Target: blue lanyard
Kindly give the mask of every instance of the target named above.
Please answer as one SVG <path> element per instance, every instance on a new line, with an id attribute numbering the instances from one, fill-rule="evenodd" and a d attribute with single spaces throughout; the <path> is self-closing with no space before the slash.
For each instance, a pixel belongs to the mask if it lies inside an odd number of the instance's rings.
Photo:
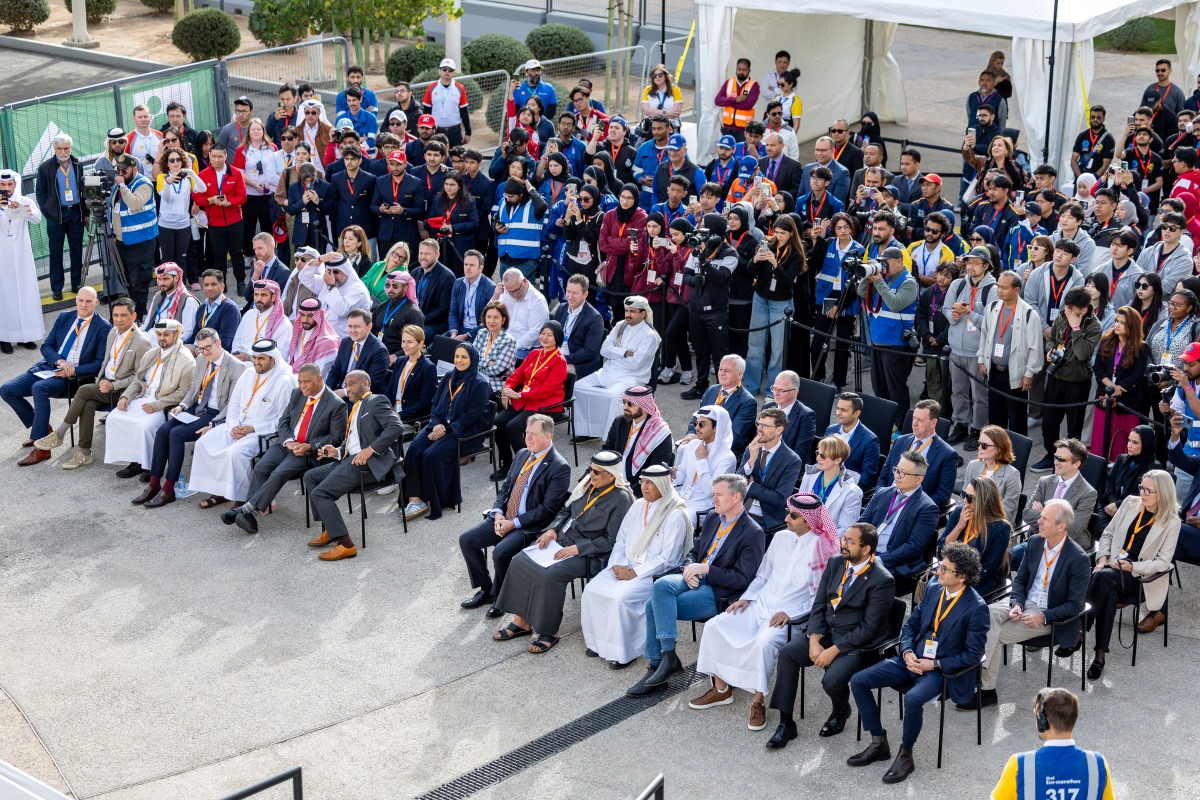
<path id="1" fill-rule="evenodd" d="M 823 505 L 837 482 L 837 478 L 831 480 L 828 485 L 824 485 L 824 477 L 823 473 L 819 473 L 817 477 L 815 488 L 815 492 L 819 497 Z"/>
<path id="2" fill-rule="evenodd" d="M 1183 320 L 1173 333 L 1171 330 L 1171 325 L 1169 319 L 1167 320 L 1166 339 L 1166 351 L 1170 351 L 1172 341 L 1175 335 L 1182 329 L 1183 325 L 1187 320 Z"/>
<path id="3" fill-rule="evenodd" d="M 390 321 L 403 305 L 408 302 L 407 298 L 403 298 L 391 311 L 383 316 L 381 326 L 381 330 L 386 329 Z M 389 306 L 390 304 L 392 301 L 389 301 Z"/>
<path id="4" fill-rule="evenodd" d="M 765 479 L 765 475 L 769 470 L 769 465 L 774 456 L 778 452 L 778 448 L 775 453 L 769 453 L 759 469 L 756 470 L 758 474 L 758 479 L 760 482 Z"/>

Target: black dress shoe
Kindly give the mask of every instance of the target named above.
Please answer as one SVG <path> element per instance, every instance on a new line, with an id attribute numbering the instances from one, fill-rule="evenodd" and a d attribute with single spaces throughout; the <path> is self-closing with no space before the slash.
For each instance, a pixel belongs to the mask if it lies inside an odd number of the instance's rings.
<path id="1" fill-rule="evenodd" d="M 655 672 L 647 681 L 647 685 L 661 688 L 666 686 L 671 676 L 684 671 L 684 668 L 674 649 L 663 652 L 663 657 Z"/>
<path id="2" fill-rule="evenodd" d="M 60 291 L 58 292 L 53 292 L 52 297 L 54 301 L 59 301 L 63 300 L 63 295 Z"/>
<path id="3" fill-rule="evenodd" d="M 221 512 L 220 517 L 222 522 L 226 525 L 233 525 L 235 522 L 240 512 L 238 508 L 233 508 Z"/>
<path id="4" fill-rule="evenodd" d="M 622 670 L 633 664 L 637 659 L 635 658 L 623 663 L 615 660 L 609 660 L 608 663 L 610 669 L 615 670 Z"/>
<path id="5" fill-rule="evenodd" d="M 474 609 L 493 602 L 495 598 L 490 594 L 479 590 L 469 598 L 460 603 L 460 607 L 467 609 Z"/>
<path id="6" fill-rule="evenodd" d="M 175 502 L 176 500 L 174 493 L 168 494 L 162 491 L 158 491 L 153 498 L 143 504 L 146 509 L 156 509 Z"/>
<path id="7" fill-rule="evenodd" d="M 153 498 L 158 492 L 158 490 L 147 487 L 144 491 L 132 500 L 131 503 L 136 505 L 140 505 L 144 504 Z"/>
<path id="8" fill-rule="evenodd" d="M 592 658 L 597 658 L 599 654 L 595 651 L 588 647 L 585 651 L 585 656 Z"/>
<path id="9" fill-rule="evenodd" d="M 32 350 L 36 350 L 38 345 L 34 342 L 22 342 L 19 343 L 22 348 Z"/>
<path id="10" fill-rule="evenodd" d="M 497 481 L 502 481 L 506 479 L 509 469 L 509 465 L 502 465 L 490 476 L 490 480 Z"/>
<path id="11" fill-rule="evenodd" d="M 14 351 L 13 345 L 8 342 L 0 342 L 0 352 L 3 352 L 5 354 L 12 354 Z"/>
<path id="12" fill-rule="evenodd" d="M 504 616 L 506 612 L 493 604 L 485 613 L 485 618 L 494 619 Z"/>
<path id="13" fill-rule="evenodd" d="M 657 671 L 657 665 L 649 664 L 643 676 L 634 686 L 627 690 L 626 695 L 630 697 L 644 697 L 666 688 L 666 684 L 656 685 L 650 685 L 649 681 Z"/>
<path id="14" fill-rule="evenodd" d="M 708 387 L 699 384 L 681 393 L 681 398 L 687 400 L 698 400 L 702 399 Z"/>
<path id="15" fill-rule="evenodd" d="M 142 473 L 141 465 L 136 463 L 131 463 L 117 472 L 116 475 L 118 478 L 127 479 L 136 477 Z"/>
<path id="16" fill-rule="evenodd" d="M 235 524 L 244 531 L 251 534 L 257 534 L 259 529 L 257 518 L 257 513 L 250 511 L 242 511 L 237 516 L 235 520 Z"/>
<path id="17" fill-rule="evenodd" d="M 977 691 L 974 697 L 969 701 L 965 703 L 958 703 L 955 707 L 961 711 L 973 711 L 998 704 L 998 697 L 995 690 L 983 690 Z"/>
<path id="18" fill-rule="evenodd" d="M 837 735 L 843 732 L 846 723 L 846 719 L 838 716 L 835 714 L 830 716 L 822 727 L 819 732 L 819 736 L 824 737 L 829 737 Z"/>
<path id="19" fill-rule="evenodd" d="M 1082 647 L 1082 636 L 1080 636 L 1074 645 L 1070 647 L 1060 646 L 1055 649 L 1055 656 L 1061 658 L 1069 658 Z"/>
<path id="20" fill-rule="evenodd" d="M 1088 680 L 1095 681 L 1101 677 L 1105 664 L 1105 662 L 1095 658 L 1088 669 L 1087 674 Z"/>
<path id="21" fill-rule="evenodd" d="M 899 783 L 905 780 L 915 769 L 915 763 L 912 757 L 911 751 L 901 748 L 898 752 L 896 760 L 884 775 L 882 779 L 884 783 L 889 784 Z"/>
<path id="22" fill-rule="evenodd" d="M 148 470 L 143 470 L 138 477 L 140 482 L 145 483 L 149 483 L 151 479 L 151 476 Z"/>
<path id="23" fill-rule="evenodd" d="M 856 767 L 865 766 L 878 761 L 887 760 L 891 758 L 890 748 L 886 734 L 879 736 L 872 736 L 871 741 L 865 749 L 856 754 L 849 757 L 846 762 L 849 766 Z"/>
<path id="24" fill-rule="evenodd" d="M 765 745 L 769 749 L 780 749 L 785 748 L 788 742 L 798 737 L 798 732 L 795 723 L 780 723 L 775 732 Z"/>

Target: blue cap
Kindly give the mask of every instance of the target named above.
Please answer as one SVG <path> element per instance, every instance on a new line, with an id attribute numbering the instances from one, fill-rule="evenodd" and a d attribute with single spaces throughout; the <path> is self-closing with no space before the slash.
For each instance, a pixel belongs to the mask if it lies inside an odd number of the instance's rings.
<path id="1" fill-rule="evenodd" d="M 628 130 L 630 126 L 624 117 L 620 115 L 615 115 L 610 118 L 609 121 L 610 124 L 617 124 L 621 125 L 624 129 Z"/>
<path id="2" fill-rule="evenodd" d="M 666 149 L 670 151 L 677 151 L 686 147 L 687 143 L 686 138 L 680 134 L 674 134 L 670 136 Z"/>
<path id="3" fill-rule="evenodd" d="M 720 137 L 717 144 L 718 147 L 733 149 L 736 147 L 736 141 L 732 135 L 727 134 Z"/>
<path id="4" fill-rule="evenodd" d="M 758 167 L 758 160 L 752 156 L 747 155 L 740 160 L 739 177 L 744 178 L 752 177 Z"/>

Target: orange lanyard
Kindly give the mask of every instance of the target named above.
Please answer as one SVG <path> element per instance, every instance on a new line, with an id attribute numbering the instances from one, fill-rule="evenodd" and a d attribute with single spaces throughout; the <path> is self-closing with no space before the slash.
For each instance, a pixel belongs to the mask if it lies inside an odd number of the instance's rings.
<path id="1" fill-rule="evenodd" d="M 399 384 L 400 388 L 399 394 L 403 395 L 406 383 L 416 363 L 414 360 L 408 359 L 403 368 Z"/>
<path id="2" fill-rule="evenodd" d="M 1047 589 L 1050 571 L 1056 562 L 1062 551 L 1060 548 L 1059 552 L 1051 559 L 1047 560 L 1046 558 L 1049 548 L 1044 546 L 1043 551 L 1043 563 L 1045 568 L 1043 575 L 1043 589 Z"/>
<path id="3" fill-rule="evenodd" d="M 449 392 L 450 396 L 449 406 L 453 406 L 452 405 L 458 393 L 460 393 L 465 385 L 465 381 L 456 388 L 450 388 Z"/>
<path id="4" fill-rule="evenodd" d="M 211 363 L 210 362 L 207 373 L 201 384 L 200 391 L 198 392 L 198 396 L 203 395 L 204 392 L 216 373 L 215 364 Z"/>
<path id="5" fill-rule="evenodd" d="M 707 552 L 705 558 L 705 563 L 711 557 L 723 539 L 737 522 L 737 518 L 733 521 L 719 526 L 716 537 Z"/>
<path id="6" fill-rule="evenodd" d="M 147 381 L 147 385 L 152 384 L 154 381 L 157 375 L 162 363 L 162 358 L 160 353 L 153 371 L 150 375 Z"/>
<path id="7" fill-rule="evenodd" d="M 622 452 L 624 452 L 628 450 L 635 436 L 642 426 L 640 425 L 634 425 L 632 423 L 630 429 L 625 446 Z"/>
<path id="8" fill-rule="evenodd" d="M 114 348 L 111 353 L 111 363 L 114 370 L 117 368 L 118 362 L 122 353 L 129 341 L 133 333 L 132 326 L 119 343 L 115 343 Z"/>
<path id="9" fill-rule="evenodd" d="M 362 345 L 359 343 L 354 343 L 352 346 L 354 351 L 353 356 L 353 360 L 355 365 L 357 365 L 361 354 L 361 349 Z"/>
<path id="10" fill-rule="evenodd" d="M 346 431 L 346 436 L 348 437 L 353 423 L 356 418 L 359 407 L 366 398 L 370 396 L 369 392 L 353 405 L 353 406 L 347 420 Z"/>
<path id="11" fill-rule="evenodd" d="M 943 587 L 934 616 L 932 638 L 936 639 L 941 622 L 950 614 L 953 608 L 958 601 L 965 593 L 965 589 L 960 589 L 959 593 L 950 603 L 943 613 L 942 608 L 947 592 Z"/>
<path id="12" fill-rule="evenodd" d="M 1143 519 L 1146 513 L 1146 509 L 1143 509 L 1139 514 L 1137 519 L 1134 524 L 1133 529 L 1123 549 L 1127 552 L 1132 546 L 1135 538 L 1137 534 L 1154 523 L 1155 519 L 1155 515 L 1151 514 L 1148 520 L 1143 523 Z"/>
<path id="13" fill-rule="evenodd" d="M 927 448 L 928 448 L 932 440 L 932 436 L 921 445 L 921 446 L 914 449 L 913 452 L 918 454 Z"/>
<path id="14" fill-rule="evenodd" d="M 486 359 L 493 345 L 497 339 L 499 335 L 489 332 L 489 340 L 485 348 L 483 356 Z"/>
<path id="15" fill-rule="evenodd" d="M 261 387 L 267 382 L 268 378 L 265 376 L 261 376 L 256 378 L 252 393 L 246 403 L 243 407 L 241 416 L 243 418 L 253 402 L 254 398 Z"/>
<path id="16" fill-rule="evenodd" d="M 577 520 L 593 506 L 601 498 L 617 487 L 615 482 L 598 495 L 593 498 L 591 496 L 594 489 L 589 489 L 589 499 L 579 514 L 574 517 L 574 520 Z"/>
<path id="17" fill-rule="evenodd" d="M 549 363 L 558 352 L 557 347 L 543 358 L 539 355 L 539 360 L 530 372 L 524 386 L 523 390 L 530 388 L 533 379 L 536 375 L 545 365 Z"/>
<path id="18" fill-rule="evenodd" d="M 256 342 L 259 340 L 262 329 L 266 322 L 270 317 L 270 311 L 264 316 L 260 315 L 260 319 L 254 323 L 256 331 L 254 341 Z"/>
<path id="19" fill-rule="evenodd" d="M 90 316 L 85 320 L 77 320 L 75 327 L 76 342 L 75 343 L 76 346 L 81 346 L 81 337 L 84 331 L 90 324 L 92 317 Z"/>
<path id="20" fill-rule="evenodd" d="M 520 472 L 519 477 L 524 475 L 529 472 L 548 455 L 549 449 L 546 452 L 531 461 L 528 460 Z"/>
<path id="21" fill-rule="evenodd" d="M 851 573 L 856 571 L 853 565 L 848 564 L 847 568 L 842 577 L 836 597 L 832 601 L 832 606 L 836 609 L 842 598 L 843 591 L 846 583 Z M 859 576 L 864 575 L 872 568 L 875 558 L 873 553 L 867 565 L 867 566 Z"/>

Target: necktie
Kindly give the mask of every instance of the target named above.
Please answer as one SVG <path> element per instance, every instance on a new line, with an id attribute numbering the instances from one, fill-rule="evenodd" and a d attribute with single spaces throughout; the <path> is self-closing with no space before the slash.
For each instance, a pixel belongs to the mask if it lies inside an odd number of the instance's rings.
<path id="1" fill-rule="evenodd" d="M 532 474 L 532 465 L 537 461 L 530 455 L 512 487 L 506 510 L 506 517 L 511 520 L 516 518 L 519 512 L 520 503 L 526 486 Z"/>
<path id="2" fill-rule="evenodd" d="M 1195 516 L 1200 515 L 1200 499 L 1199 498 L 1187 512 L 1187 516 Z"/>
<path id="3" fill-rule="evenodd" d="M 1067 483 L 1061 480 L 1055 492 L 1054 499 L 1060 499 L 1064 496 Z"/>
<path id="4" fill-rule="evenodd" d="M 777 162 L 773 160 L 769 163 L 767 178 L 773 180 L 775 175 Z"/>
<path id="5" fill-rule="evenodd" d="M 201 408 L 207 407 L 212 379 L 215 369 L 215 364 L 210 363 L 207 370 L 205 377 L 202 381 L 201 390 L 195 404 Z"/>
<path id="6" fill-rule="evenodd" d="M 316 402 L 316 398 L 309 398 L 306 402 L 298 428 L 296 439 L 298 443 L 303 444 L 307 443 L 307 434 L 309 425 L 314 412 Z"/>
<path id="7" fill-rule="evenodd" d="M 760 452 L 754 472 L 758 480 L 763 480 L 768 454 L 765 449 Z"/>
<path id="8" fill-rule="evenodd" d="M 719 391 L 717 401 L 717 405 L 722 405 L 725 400 L 727 396 L 726 390 L 723 389 Z"/>

